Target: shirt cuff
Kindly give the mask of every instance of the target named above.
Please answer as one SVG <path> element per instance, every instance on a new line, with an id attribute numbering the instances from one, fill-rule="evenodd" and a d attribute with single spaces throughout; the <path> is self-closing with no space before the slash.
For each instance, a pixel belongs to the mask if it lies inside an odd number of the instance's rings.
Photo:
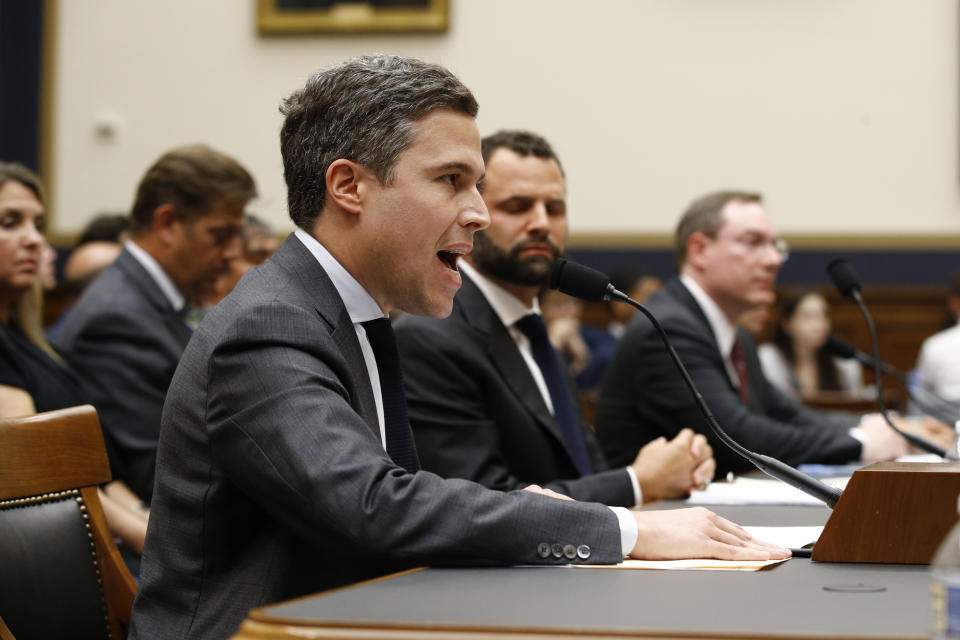
<path id="1" fill-rule="evenodd" d="M 636 545 L 639 534 L 637 522 L 629 510 L 623 507 L 609 507 L 618 518 L 621 535 L 621 539 L 622 553 L 624 557 L 628 556 Z"/>
<path id="2" fill-rule="evenodd" d="M 634 500 L 634 506 L 637 507 L 642 506 L 643 500 L 642 488 L 640 486 L 634 470 L 631 466 L 625 467 L 628 474 L 633 492 Z"/>

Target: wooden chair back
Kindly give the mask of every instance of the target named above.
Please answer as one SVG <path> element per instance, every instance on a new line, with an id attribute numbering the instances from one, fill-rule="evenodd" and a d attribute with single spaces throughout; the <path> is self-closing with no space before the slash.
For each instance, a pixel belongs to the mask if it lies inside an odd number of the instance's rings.
<path id="1" fill-rule="evenodd" d="M 98 486 L 111 480 L 111 476 L 99 420 L 93 407 L 87 405 L 16 418 L 0 419 L 0 598 L 0 614 L 13 637 L 23 640 L 31 638 L 81 637 L 122 639 L 126 635 L 136 587 L 109 532 L 98 496 Z"/>

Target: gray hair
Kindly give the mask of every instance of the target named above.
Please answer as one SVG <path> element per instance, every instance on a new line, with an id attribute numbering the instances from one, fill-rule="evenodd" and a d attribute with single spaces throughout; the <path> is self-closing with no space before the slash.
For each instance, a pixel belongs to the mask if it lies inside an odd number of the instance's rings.
<path id="1" fill-rule="evenodd" d="M 313 75 L 302 89 L 296 91 L 283 101 L 280 110 L 285 117 L 280 138 L 290 217 L 296 225 L 309 230 L 323 209 L 326 193 L 326 171 L 334 161 L 341 158 L 357 162 L 373 172 L 382 185 L 392 183 L 394 166 L 403 152 L 413 141 L 415 122 L 439 108 L 447 108 L 476 117 L 478 104 L 471 92 L 449 71 L 443 67 L 416 59 L 390 55 L 373 55 L 349 59 Z"/>

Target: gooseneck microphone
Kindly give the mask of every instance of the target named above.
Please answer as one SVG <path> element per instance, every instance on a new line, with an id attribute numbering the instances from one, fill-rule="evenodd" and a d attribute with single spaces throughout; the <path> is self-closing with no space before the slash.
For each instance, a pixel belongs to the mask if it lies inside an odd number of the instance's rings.
<path id="1" fill-rule="evenodd" d="M 882 371 L 896 380 L 903 388 L 909 397 L 921 411 L 948 424 L 952 424 L 960 418 L 960 411 L 955 404 L 931 390 L 923 392 L 939 404 L 934 405 L 917 397 L 912 390 L 904 373 L 882 360 L 879 363 Z M 823 346 L 825 351 L 835 357 L 843 359 L 855 359 L 863 366 L 873 368 L 875 361 L 871 355 L 857 349 L 851 344 L 831 334 Z"/>
<path id="2" fill-rule="evenodd" d="M 879 412 L 889 426 L 902 436 L 912 445 L 946 459 L 952 459 L 945 449 L 917 435 L 905 432 L 898 428 L 891 419 L 884 405 L 882 379 L 882 368 L 879 353 L 879 344 L 875 324 L 863 300 L 860 292 L 861 288 L 858 276 L 849 262 L 841 258 L 836 258 L 829 263 L 827 269 L 831 279 L 839 292 L 845 297 L 854 301 L 860 310 L 866 321 L 871 338 L 873 356 L 871 362 L 876 380 L 876 401 Z"/>
<path id="3" fill-rule="evenodd" d="M 658 333 L 664 345 L 710 428 L 723 443 L 769 476 L 782 481 L 814 497 L 832 508 L 840 498 L 841 491 L 805 474 L 774 458 L 748 450 L 733 439 L 721 428 L 690 376 L 656 317 L 642 305 L 614 287 L 608 276 L 594 269 L 560 258 L 555 262 L 548 286 L 564 293 L 586 301 L 619 301 L 633 306 L 647 317 Z"/>

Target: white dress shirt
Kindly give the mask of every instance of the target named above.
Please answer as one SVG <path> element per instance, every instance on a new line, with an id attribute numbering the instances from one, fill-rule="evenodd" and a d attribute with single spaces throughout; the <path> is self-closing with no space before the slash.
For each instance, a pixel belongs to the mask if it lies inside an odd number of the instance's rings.
<path id="1" fill-rule="evenodd" d="M 382 447 L 386 448 L 385 423 L 382 394 L 376 360 L 362 323 L 371 320 L 382 318 L 386 316 L 377 303 L 355 278 L 339 263 L 319 241 L 299 227 L 294 234 L 314 256 L 326 272 L 337 291 L 353 324 L 365 363 L 374 397 L 377 413 Z"/>
<path id="2" fill-rule="evenodd" d="M 931 336 L 923 342 L 918 360 L 917 367 L 918 382 L 921 388 L 932 391 L 951 401 L 960 401 L 960 367 L 957 362 L 960 358 L 960 324 Z"/>
<path id="3" fill-rule="evenodd" d="M 141 264 L 164 294 L 174 310 L 179 312 L 183 310 L 186 304 L 185 298 L 179 291 L 175 283 L 155 259 L 132 240 L 126 240 L 123 247 Z"/>

